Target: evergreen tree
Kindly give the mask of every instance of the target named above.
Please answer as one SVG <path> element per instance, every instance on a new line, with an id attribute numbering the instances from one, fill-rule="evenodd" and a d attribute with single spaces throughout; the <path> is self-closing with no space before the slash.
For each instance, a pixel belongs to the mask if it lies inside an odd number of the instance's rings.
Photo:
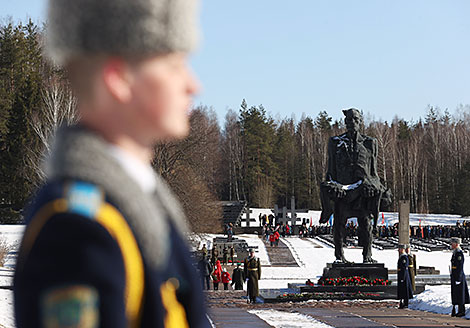
<path id="1" fill-rule="evenodd" d="M 2 174 L 0 184 L 1 188 L 2 212 L 2 220 L 12 222 L 21 220 L 21 212 L 35 185 L 34 174 L 27 166 L 26 160 L 28 152 L 36 151 L 37 143 L 29 121 L 33 113 L 39 110 L 41 101 L 40 97 L 41 79 L 41 66 L 42 60 L 38 28 L 30 20 L 27 25 L 18 24 L 15 28 L 11 23 L 1 29 L 0 40 L 0 56 L 1 60 L 0 73 L 0 93 L 5 97 L 0 106 L 1 118 L 8 117 L 3 123 L 2 143 Z"/>
<path id="2" fill-rule="evenodd" d="M 272 193 L 272 187 L 273 185 L 272 176 L 275 171 L 274 164 L 272 159 L 273 153 L 273 142 L 275 133 L 275 129 L 273 120 L 267 117 L 265 109 L 262 105 L 258 107 L 253 106 L 249 108 L 243 100 L 240 112 L 240 119 L 241 133 L 243 145 L 243 185 L 246 199 L 251 206 L 260 206 L 262 199 L 264 203 L 269 202 L 269 197 Z"/>

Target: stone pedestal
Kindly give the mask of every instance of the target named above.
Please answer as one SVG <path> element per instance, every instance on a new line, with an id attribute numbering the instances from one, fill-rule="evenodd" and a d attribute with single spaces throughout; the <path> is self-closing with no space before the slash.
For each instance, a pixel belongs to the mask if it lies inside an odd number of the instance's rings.
<path id="1" fill-rule="evenodd" d="M 382 279 L 388 280 L 388 270 L 383 263 L 327 263 L 327 266 L 324 268 L 323 275 L 324 278 L 336 278 L 345 277 L 360 276 L 370 280 L 373 280 L 377 278 Z"/>

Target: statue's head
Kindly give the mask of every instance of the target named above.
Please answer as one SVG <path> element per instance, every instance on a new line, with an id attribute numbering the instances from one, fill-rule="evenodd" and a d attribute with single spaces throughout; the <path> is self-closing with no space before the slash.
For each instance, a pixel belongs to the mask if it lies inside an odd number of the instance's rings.
<path id="1" fill-rule="evenodd" d="M 345 115 L 345 124 L 347 129 L 350 133 L 359 131 L 363 123 L 363 120 L 361 112 L 357 109 L 353 108 L 349 108 L 351 109 L 343 110 L 343 114 Z"/>

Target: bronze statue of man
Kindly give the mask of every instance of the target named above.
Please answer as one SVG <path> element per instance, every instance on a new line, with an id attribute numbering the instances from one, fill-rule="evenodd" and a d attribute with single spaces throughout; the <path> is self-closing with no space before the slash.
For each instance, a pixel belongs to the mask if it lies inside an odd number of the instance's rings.
<path id="1" fill-rule="evenodd" d="M 371 250 L 372 240 L 372 227 L 371 220 L 374 220 L 374 228 L 377 223 L 380 201 L 384 193 L 389 193 L 381 183 L 377 171 L 377 155 L 378 149 L 376 139 L 360 133 L 360 129 L 363 124 L 362 116 L 359 110 L 352 108 L 347 110 L 343 110 L 347 132 L 338 136 L 330 137 L 328 145 L 328 166 L 325 180 L 320 187 L 322 210 L 320 223 L 326 223 L 334 212 L 334 237 L 336 262 L 349 262 L 344 258 L 343 245 L 345 234 L 345 226 L 348 218 L 356 217 L 358 221 L 359 245 L 363 246 L 363 263 L 374 263 Z"/>

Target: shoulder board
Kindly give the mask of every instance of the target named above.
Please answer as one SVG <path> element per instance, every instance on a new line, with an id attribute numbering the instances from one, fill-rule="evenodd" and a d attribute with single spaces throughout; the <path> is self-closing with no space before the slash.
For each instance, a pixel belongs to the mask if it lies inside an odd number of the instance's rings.
<path id="1" fill-rule="evenodd" d="M 68 207 L 68 212 L 78 214 L 90 218 L 95 218 L 98 211 L 103 203 L 104 199 L 103 193 L 99 187 L 94 184 L 89 183 L 85 182 L 75 181 L 67 185 L 65 192 L 65 197 L 67 201 Z"/>

